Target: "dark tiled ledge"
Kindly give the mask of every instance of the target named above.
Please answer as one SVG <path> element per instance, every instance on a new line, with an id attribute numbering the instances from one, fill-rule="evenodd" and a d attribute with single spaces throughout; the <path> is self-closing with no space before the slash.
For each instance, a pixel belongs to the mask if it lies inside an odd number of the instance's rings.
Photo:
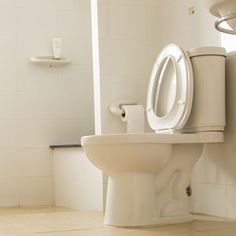
<path id="1" fill-rule="evenodd" d="M 81 144 L 63 144 L 61 145 L 50 145 L 49 148 L 55 150 L 53 149 L 66 148 L 77 148 L 81 147 Z"/>

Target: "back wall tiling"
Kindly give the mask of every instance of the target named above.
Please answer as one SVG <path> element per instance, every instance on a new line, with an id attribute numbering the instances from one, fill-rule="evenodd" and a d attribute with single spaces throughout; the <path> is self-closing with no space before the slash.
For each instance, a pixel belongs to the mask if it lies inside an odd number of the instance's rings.
<path id="1" fill-rule="evenodd" d="M 48 148 L 50 144 L 80 143 L 80 136 L 94 133 L 93 106 L 92 57 L 91 41 L 90 0 L 2 0 L 0 4 L 0 124 L 0 206 L 52 204 L 54 200 L 53 193 L 53 182 L 52 153 Z M 73 60 L 70 65 L 58 68 L 41 67 L 30 63 L 29 58 L 33 56 L 44 56 L 52 54 L 51 41 L 53 37 L 62 37 L 62 55 Z"/>

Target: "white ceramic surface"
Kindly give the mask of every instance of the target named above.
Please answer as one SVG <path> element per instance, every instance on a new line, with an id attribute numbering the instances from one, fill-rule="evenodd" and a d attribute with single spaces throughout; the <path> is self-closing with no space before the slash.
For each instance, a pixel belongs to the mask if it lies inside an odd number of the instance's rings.
<path id="1" fill-rule="evenodd" d="M 82 146 L 91 162 L 104 172 L 109 175 L 108 190 L 104 223 L 109 225 L 118 226 L 137 226 L 161 224 L 180 223 L 192 220 L 189 210 L 189 200 L 186 194 L 186 189 L 189 184 L 192 167 L 201 155 L 203 143 L 223 142 L 223 135 L 220 131 L 211 133 L 193 134 L 126 134 L 91 136 L 82 137 Z"/>
<path id="2" fill-rule="evenodd" d="M 193 96 L 193 74 L 191 62 L 186 52 L 176 45 L 170 44 L 163 49 L 158 56 L 154 64 L 149 84 L 147 95 L 147 117 L 149 124 L 153 130 L 158 131 L 167 130 L 167 129 L 176 131 L 182 129 L 188 120 L 191 111 Z"/>

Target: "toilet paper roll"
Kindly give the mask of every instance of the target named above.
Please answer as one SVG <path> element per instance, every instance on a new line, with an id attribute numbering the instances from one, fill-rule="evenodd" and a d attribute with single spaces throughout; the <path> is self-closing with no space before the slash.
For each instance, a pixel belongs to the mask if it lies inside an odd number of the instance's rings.
<path id="1" fill-rule="evenodd" d="M 144 109 L 142 105 L 123 105 L 122 107 L 123 115 L 121 118 L 123 122 L 127 122 L 127 133 L 140 133 L 144 132 Z"/>

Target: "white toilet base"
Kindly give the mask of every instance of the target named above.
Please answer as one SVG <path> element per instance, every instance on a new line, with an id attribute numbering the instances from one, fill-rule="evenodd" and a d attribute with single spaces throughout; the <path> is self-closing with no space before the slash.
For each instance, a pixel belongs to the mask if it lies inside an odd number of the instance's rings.
<path id="1" fill-rule="evenodd" d="M 131 227 L 138 226 L 146 226 L 170 224 L 188 222 L 192 220 L 192 216 L 186 208 L 188 205 L 188 197 L 182 200 L 187 202 L 183 208 L 181 203 L 180 203 L 173 199 L 172 180 L 168 183 L 166 183 L 166 187 L 159 193 L 157 193 L 156 186 L 156 175 L 152 173 L 136 173 L 132 172 L 130 173 L 123 173 L 114 175 L 109 177 L 107 196 L 105 217 L 104 222 L 106 225 Z"/>

